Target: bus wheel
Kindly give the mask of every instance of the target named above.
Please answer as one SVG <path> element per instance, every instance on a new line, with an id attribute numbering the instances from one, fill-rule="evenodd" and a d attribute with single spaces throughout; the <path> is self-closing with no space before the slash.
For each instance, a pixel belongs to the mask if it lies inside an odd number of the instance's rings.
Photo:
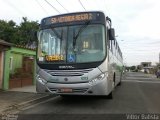
<path id="1" fill-rule="evenodd" d="M 121 83 L 122 79 L 122 74 L 121 72 L 120 81 L 117 85 L 120 86 L 122 82 Z"/>
<path id="2" fill-rule="evenodd" d="M 112 92 L 108 94 L 109 95 L 101 96 L 105 99 L 113 99 L 113 97 Z"/>
<path id="3" fill-rule="evenodd" d="M 110 95 L 107 96 L 108 99 L 113 99 L 113 97 L 112 92 L 108 94 Z"/>
<path id="4" fill-rule="evenodd" d="M 121 86 L 121 79 L 120 82 L 116 85 Z"/>
<path id="5" fill-rule="evenodd" d="M 120 77 L 120 81 L 117 85 L 117 86 L 121 86 L 122 82 L 122 81 Z"/>
<path id="6" fill-rule="evenodd" d="M 121 86 L 121 81 L 116 85 Z"/>

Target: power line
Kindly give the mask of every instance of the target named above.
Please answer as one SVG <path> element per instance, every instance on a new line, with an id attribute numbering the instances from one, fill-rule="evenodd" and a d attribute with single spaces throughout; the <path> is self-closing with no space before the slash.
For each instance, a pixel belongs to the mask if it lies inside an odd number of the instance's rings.
<path id="1" fill-rule="evenodd" d="M 48 13 L 38 1 L 39 0 L 36 0 L 37 3 L 42 9 L 47 15 Z"/>
<path id="2" fill-rule="evenodd" d="M 58 10 L 51 4 L 46 0 L 44 1 L 51 6 L 54 10 L 61 14 L 62 13 Z"/>
<path id="3" fill-rule="evenodd" d="M 94 1 L 96 5 L 96 8 L 97 6 L 99 11 L 101 7 L 100 8 L 99 1 L 97 2 L 96 0 Z"/>
<path id="4" fill-rule="evenodd" d="M 58 1 L 59 0 L 55 0 L 57 1 L 59 5 L 61 5 L 61 7 L 63 7 L 68 13 L 69 11 L 59 2 Z"/>
<path id="5" fill-rule="evenodd" d="M 104 1 L 104 6 L 106 14 L 109 13 L 109 12 L 106 7 L 107 7 L 107 5 L 105 1 L 105 0 Z"/>
<path id="6" fill-rule="evenodd" d="M 86 10 L 81 1 L 79 0 L 79 2 L 84 9 L 86 12 Z"/>
<path id="7" fill-rule="evenodd" d="M 20 10 L 13 4 L 7 0 L 4 0 L 8 5 L 14 9 L 23 16 L 23 15 L 28 16 Z"/>

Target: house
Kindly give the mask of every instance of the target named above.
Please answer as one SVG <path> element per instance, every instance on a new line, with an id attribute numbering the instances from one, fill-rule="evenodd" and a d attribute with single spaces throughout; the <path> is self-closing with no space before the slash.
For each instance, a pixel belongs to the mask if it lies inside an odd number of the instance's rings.
<path id="1" fill-rule="evenodd" d="M 144 67 L 150 67 L 152 63 L 150 62 L 141 62 L 141 66 Z"/>
<path id="2" fill-rule="evenodd" d="M 151 62 L 141 62 L 141 65 L 140 65 L 142 69 L 141 71 L 143 71 L 145 73 L 154 74 L 155 70 L 154 69 L 154 65 L 153 67 Z"/>
<path id="3" fill-rule="evenodd" d="M 3 87 L 3 81 L 4 75 L 3 77 L 4 71 L 3 67 L 4 69 L 4 62 L 5 62 L 4 58 L 6 51 L 8 51 L 11 47 L 12 44 L 0 39 L 0 89 L 4 88 Z"/>
<path id="4" fill-rule="evenodd" d="M 0 63 L 1 71 L 0 77 L 1 75 L 1 89 L 6 90 L 11 88 L 27 86 L 28 85 L 34 85 L 35 83 L 35 72 L 36 64 L 35 60 L 36 52 L 34 49 L 23 47 L 25 46 L 12 45 L 8 43 L 8 44 L 5 42 L 7 45 L 5 46 L 6 48 L 3 47 L 3 56 L 1 52 L 0 55 L 4 57 L 2 58 Z M 3 46 L 2 42 L 0 42 Z"/>

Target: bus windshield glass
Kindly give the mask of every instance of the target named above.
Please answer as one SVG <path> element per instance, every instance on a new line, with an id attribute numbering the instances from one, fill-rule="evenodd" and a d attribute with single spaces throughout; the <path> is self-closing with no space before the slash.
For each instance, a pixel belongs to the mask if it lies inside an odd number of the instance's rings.
<path id="1" fill-rule="evenodd" d="M 38 52 L 37 56 L 38 62 L 43 63 L 63 64 L 70 63 L 80 63 L 97 62 L 102 61 L 105 57 L 106 53 L 105 36 L 105 29 L 104 25 L 100 24 L 85 24 L 83 25 L 77 25 L 69 26 L 57 27 L 48 29 L 44 29 L 39 32 L 38 37 L 39 42 L 38 47 Z"/>

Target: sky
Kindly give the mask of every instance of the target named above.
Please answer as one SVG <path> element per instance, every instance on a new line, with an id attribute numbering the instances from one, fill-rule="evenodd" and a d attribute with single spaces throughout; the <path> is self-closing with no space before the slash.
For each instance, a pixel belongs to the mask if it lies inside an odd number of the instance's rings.
<path id="1" fill-rule="evenodd" d="M 115 29 L 116 34 L 116 38 L 123 54 L 124 62 L 128 66 L 141 64 L 139 63 L 144 62 L 152 62 L 153 65 L 159 61 L 160 45 L 160 13 L 159 15 L 160 7 L 160 0 L 0 0 L 0 19 L 8 21 L 11 20 L 15 21 L 18 24 L 20 24 L 22 20 L 22 17 L 26 17 L 30 20 L 36 21 L 40 22 L 41 19 L 48 16 L 56 15 L 70 12 L 99 10 L 104 12 L 108 16 L 112 19 L 112 24 Z M 47 4 L 48 1 L 51 5 Z"/>

